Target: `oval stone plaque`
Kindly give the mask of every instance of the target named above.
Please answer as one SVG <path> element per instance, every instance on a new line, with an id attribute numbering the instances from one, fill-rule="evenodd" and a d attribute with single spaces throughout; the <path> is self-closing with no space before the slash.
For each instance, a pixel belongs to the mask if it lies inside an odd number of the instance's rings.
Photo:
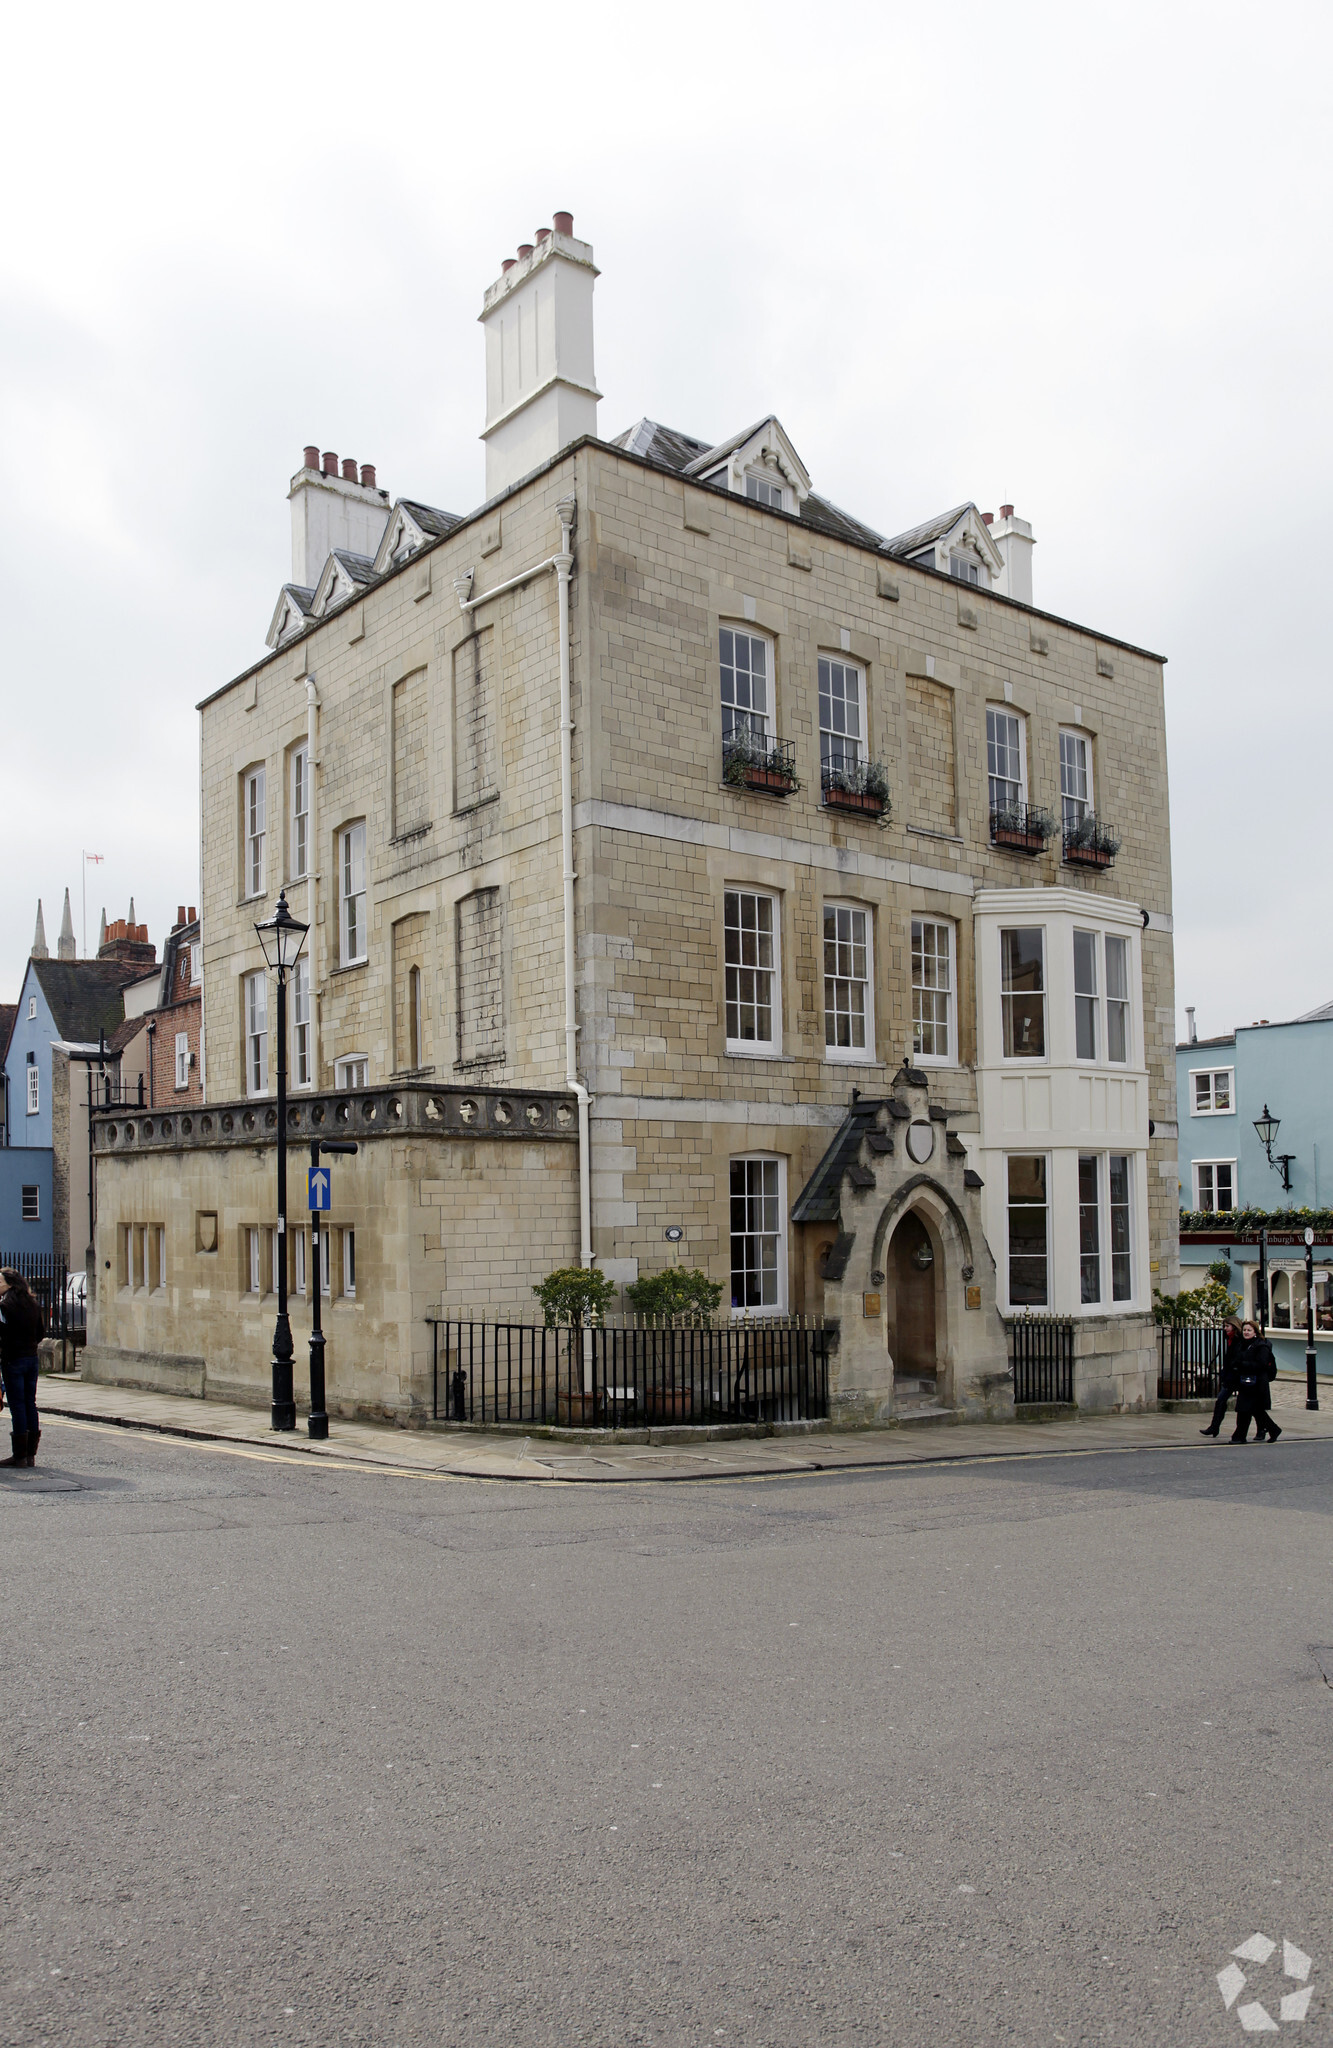
<path id="1" fill-rule="evenodd" d="M 906 1146 L 909 1156 L 915 1163 L 924 1164 L 931 1158 L 935 1141 L 933 1124 L 925 1120 L 912 1122 L 909 1126 L 906 1139 Z"/>

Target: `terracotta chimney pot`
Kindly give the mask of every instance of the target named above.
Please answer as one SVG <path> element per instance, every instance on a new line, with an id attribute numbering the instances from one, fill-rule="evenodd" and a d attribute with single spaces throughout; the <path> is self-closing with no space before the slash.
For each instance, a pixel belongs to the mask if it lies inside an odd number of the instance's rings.
<path id="1" fill-rule="evenodd" d="M 994 517 L 994 513 L 986 512 L 981 515 L 983 521 L 988 527 L 993 523 Z"/>
<path id="2" fill-rule="evenodd" d="M 366 488 L 376 488 L 376 469 L 374 464 L 361 464 L 360 481 L 362 486 Z"/>
<path id="3" fill-rule="evenodd" d="M 189 906 L 188 913 L 188 921 L 192 923 L 196 920 L 197 912 L 195 906 Z"/>
<path id="4" fill-rule="evenodd" d="M 318 447 L 312 444 L 304 446 L 303 453 L 303 466 L 309 469 L 319 470 L 320 452 Z"/>
<path id="5" fill-rule="evenodd" d="M 534 245 L 530 243 L 519 245 L 517 253 L 519 259 L 525 259 L 533 255 Z"/>
<path id="6" fill-rule="evenodd" d="M 516 266 L 517 260 L 514 256 L 502 260 L 502 274 Z"/>
<path id="7" fill-rule="evenodd" d="M 550 237 L 552 229 L 543 227 L 535 231 L 535 241 L 539 244 Z"/>
<path id="8" fill-rule="evenodd" d="M 357 483 L 358 470 L 356 460 L 352 458 L 342 458 L 342 479 Z"/>
<path id="9" fill-rule="evenodd" d="M 573 218 L 572 213 L 565 211 L 558 211 L 553 214 L 553 223 L 555 232 L 559 234 L 572 237 L 573 233 Z"/>
<path id="10" fill-rule="evenodd" d="M 1012 518 L 1014 514 L 1014 508 L 1013 504 L 1003 504 L 1000 508 L 1000 516 L 1005 519 Z"/>

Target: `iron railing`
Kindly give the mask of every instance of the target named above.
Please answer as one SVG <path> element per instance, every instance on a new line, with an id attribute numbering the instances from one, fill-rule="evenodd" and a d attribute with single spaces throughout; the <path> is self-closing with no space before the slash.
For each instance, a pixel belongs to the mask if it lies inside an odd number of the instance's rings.
<path id="1" fill-rule="evenodd" d="M 828 1413 L 828 1343 L 823 1325 L 807 1318 L 772 1318 L 683 1325 L 642 1321 L 589 1328 L 506 1324 L 442 1317 L 432 1319 L 433 1414 L 438 1421 L 608 1428 L 672 1424 L 767 1423 L 825 1419 Z"/>
<path id="2" fill-rule="evenodd" d="M 1074 1401 L 1074 1320 L 1050 1316 L 1021 1316 L 1008 1323 L 1008 1331 L 1015 1404 L 1057 1403 L 1070 1404 Z"/>
<path id="3" fill-rule="evenodd" d="M 789 794 L 799 787 L 795 761 L 795 743 L 782 741 L 738 722 L 723 740 L 723 780 L 730 785 L 781 795 Z"/>
<path id="4" fill-rule="evenodd" d="M 1066 864 L 1102 869 L 1111 865 L 1122 844 L 1121 836 L 1109 825 L 1092 813 L 1087 813 L 1082 818 L 1064 821 L 1063 830 L 1063 859 Z"/>
<path id="5" fill-rule="evenodd" d="M 0 1265 L 18 1271 L 27 1282 L 30 1290 L 42 1311 L 45 1337 L 81 1339 L 86 1321 L 82 1289 L 77 1287 L 80 1275 L 74 1274 L 76 1288 L 71 1290 L 69 1270 L 65 1260 L 52 1253 L 21 1252 L 0 1255 Z"/>
<path id="6" fill-rule="evenodd" d="M 1216 1399 L 1225 1347 L 1225 1333 L 1220 1325 L 1176 1324 L 1159 1327 L 1159 1360 L 1158 1399 Z"/>
<path id="7" fill-rule="evenodd" d="M 1051 811 L 1026 803 L 1014 802 L 992 807 L 990 814 L 990 837 L 995 845 L 1030 854 L 1042 854 L 1056 826 Z"/>
<path id="8" fill-rule="evenodd" d="M 92 1109 L 144 1108 L 150 1106 L 148 1085 L 144 1074 L 140 1074 L 132 1080 L 123 1078 L 108 1071 L 93 1078 L 90 1071 Z"/>

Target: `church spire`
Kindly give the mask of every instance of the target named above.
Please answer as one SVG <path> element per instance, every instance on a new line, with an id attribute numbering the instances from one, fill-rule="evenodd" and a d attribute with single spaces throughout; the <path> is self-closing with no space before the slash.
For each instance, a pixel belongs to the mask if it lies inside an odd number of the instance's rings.
<path id="1" fill-rule="evenodd" d="M 50 957 L 45 935 L 42 903 L 40 897 L 38 902 L 35 928 L 30 957 L 34 959 L 46 960 Z"/>
<path id="2" fill-rule="evenodd" d="M 69 889 L 65 890 L 61 927 L 58 942 L 58 958 L 63 961 L 76 959 L 76 943 L 73 929 Z"/>

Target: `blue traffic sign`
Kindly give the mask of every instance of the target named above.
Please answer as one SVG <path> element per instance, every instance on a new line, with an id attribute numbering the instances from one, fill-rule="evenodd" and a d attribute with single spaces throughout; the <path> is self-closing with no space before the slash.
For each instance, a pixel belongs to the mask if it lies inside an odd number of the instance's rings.
<path id="1" fill-rule="evenodd" d="M 331 1205 L 331 1173 L 325 1168 L 308 1169 L 308 1206 L 311 1212 L 327 1212 Z"/>

